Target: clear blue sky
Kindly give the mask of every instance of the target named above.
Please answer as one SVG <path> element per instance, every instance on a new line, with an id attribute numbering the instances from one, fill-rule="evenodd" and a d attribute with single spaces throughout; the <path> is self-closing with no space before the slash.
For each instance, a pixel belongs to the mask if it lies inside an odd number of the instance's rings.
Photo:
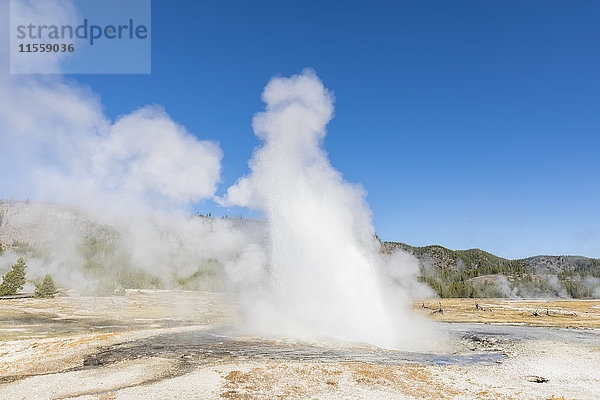
<path id="1" fill-rule="evenodd" d="M 577 254 L 600 257 L 600 2 L 596 1 L 335 1 L 152 1 L 152 75 L 73 75 L 101 95 L 108 116 L 115 117 L 149 103 L 162 104 L 173 118 L 199 137 L 219 141 L 225 155 L 220 193 L 248 170 L 247 162 L 257 142 L 251 130 L 251 116 L 262 108 L 260 91 L 272 76 L 298 73 L 305 67 L 312 67 L 336 96 L 336 116 L 330 125 L 325 144 L 333 165 L 350 181 L 362 183 L 367 190 L 377 232 L 385 240 L 407 242 L 414 245 L 440 244 L 454 249 L 479 247 L 505 257 L 522 257 L 537 254 Z M 226 214 L 210 201 L 197 206 L 199 211 Z"/>

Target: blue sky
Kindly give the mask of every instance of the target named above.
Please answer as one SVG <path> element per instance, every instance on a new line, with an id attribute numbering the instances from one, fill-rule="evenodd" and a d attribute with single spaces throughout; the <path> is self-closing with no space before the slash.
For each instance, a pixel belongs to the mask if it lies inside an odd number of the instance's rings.
<path id="1" fill-rule="evenodd" d="M 366 188 L 378 234 L 386 241 L 403 241 L 413 245 L 439 244 L 456 249 L 478 247 L 509 258 L 541 254 L 577 254 L 600 257 L 600 169 L 598 157 L 600 146 L 600 3 L 593 1 L 388 1 L 369 2 L 299 1 L 152 1 L 152 73 L 148 75 L 74 75 L 69 77 L 89 86 L 101 96 L 107 114 L 113 118 L 147 104 L 160 104 L 178 122 L 200 138 L 217 140 L 224 151 L 222 193 L 248 170 L 247 163 L 257 142 L 251 130 L 251 116 L 263 108 L 259 95 L 271 76 L 295 74 L 311 66 L 336 97 L 336 114 L 324 143 L 333 165 L 351 182 L 360 182 Z M 210 201 L 198 205 L 198 211 L 216 214 L 248 213 L 243 210 L 223 210 Z"/>

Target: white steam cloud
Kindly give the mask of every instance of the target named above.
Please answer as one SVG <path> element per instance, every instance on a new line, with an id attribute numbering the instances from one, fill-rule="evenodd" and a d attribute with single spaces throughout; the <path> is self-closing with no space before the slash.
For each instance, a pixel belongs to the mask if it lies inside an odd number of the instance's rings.
<path id="1" fill-rule="evenodd" d="M 213 195 L 220 179 L 220 163 L 222 153 L 217 143 L 199 140 L 173 121 L 163 109 L 156 106 L 143 108 L 120 117 L 113 123 L 103 114 L 100 102 L 94 94 L 76 85 L 60 79 L 13 78 L 0 80 L 0 165 L 4 171 L 11 171 L 0 184 L 0 190 L 15 197 L 32 196 L 36 198 L 111 210 L 120 212 L 135 210 L 155 210 L 169 207 L 182 208 Z"/>
<path id="2" fill-rule="evenodd" d="M 298 336 L 321 336 L 368 342 L 391 348 L 414 347 L 421 323 L 411 312 L 407 291 L 393 285 L 388 277 L 409 277 L 417 272 L 417 263 L 404 257 L 385 258 L 380 252 L 380 245 L 371 222 L 371 212 L 365 201 L 365 192 L 361 186 L 348 183 L 330 164 L 327 155 L 321 147 L 327 124 L 333 116 L 333 96 L 310 69 L 288 78 L 275 78 L 265 88 L 262 97 L 267 110 L 256 115 L 253 122 L 255 133 L 265 143 L 257 149 L 250 163 L 251 173 L 229 188 L 221 203 L 229 205 L 238 205 L 263 211 L 266 217 L 267 229 L 266 257 L 258 257 L 253 248 L 248 258 L 263 265 L 267 283 L 260 291 L 252 290 L 246 301 L 249 323 L 255 328 L 264 332 Z"/>
<path id="3" fill-rule="evenodd" d="M 79 289 L 94 289 L 101 283 L 97 278 L 102 272 L 83 271 L 92 262 L 103 265 L 105 276 L 122 276 L 124 271 L 143 271 L 161 279 L 163 287 L 170 287 L 172 282 L 187 278 L 197 272 L 200 265 L 210 258 L 225 260 L 225 249 L 245 244 L 245 238 L 225 224 L 186 217 L 185 212 L 195 203 L 213 196 L 220 178 L 222 152 L 216 142 L 199 140 L 173 121 L 163 109 L 157 106 L 145 107 L 122 116 L 112 123 L 104 114 L 100 101 L 94 93 L 59 76 L 50 78 L 3 76 L 0 80 L 0 168 L 3 172 L 0 182 L 0 192 L 3 198 L 32 199 L 71 205 L 79 208 L 53 206 L 33 201 L 29 204 L 0 204 L 0 241 L 7 251 L 0 265 L 0 273 L 16 260 L 16 256 L 11 250 L 15 241 L 30 244 L 36 251 L 27 251 L 28 277 L 35 280 L 50 272 L 61 286 Z M 97 254 L 85 256 L 90 240 L 102 242 L 95 245 Z"/>
<path id="4" fill-rule="evenodd" d="M 200 140 L 170 118 L 160 106 L 146 106 L 112 120 L 104 114 L 100 98 L 89 89 L 59 75 L 42 77 L 0 74 L 0 168 L 4 171 L 0 186 L 2 197 L 40 200 L 75 205 L 79 208 L 32 202 L 0 202 L 0 240 L 6 250 L 0 266 L 1 273 L 19 252 L 27 254 L 31 278 L 38 279 L 50 271 L 60 285 L 89 289 L 99 284 L 111 290 L 126 287 L 188 287 L 206 279 L 219 280 L 219 268 L 227 273 L 225 286 L 240 294 L 248 326 L 263 333 L 302 337 L 326 337 L 371 343 L 392 348 L 413 348 L 425 342 L 430 325 L 412 314 L 410 296 L 422 290 L 415 278 L 419 268 L 415 259 L 401 253 L 382 255 L 362 186 L 347 183 L 331 165 L 321 145 L 334 110 L 333 97 L 311 70 L 293 77 L 273 79 L 262 92 L 267 111 L 255 115 L 253 125 L 257 136 L 264 142 L 250 162 L 251 174 L 239 180 L 219 202 L 264 211 L 266 222 L 217 220 L 183 215 L 194 203 L 213 197 L 219 183 L 222 154 L 217 142 Z M 75 13 L 69 0 L 31 0 L 18 10 L 23 20 L 54 12 L 57 21 L 72 19 Z M 1 69 L 8 71 L 8 60 L 1 60 Z M 4 12 L 9 2 L 0 0 Z M 6 55 L 7 42 L 0 42 Z"/>
<path id="5" fill-rule="evenodd" d="M 213 196 L 219 182 L 222 153 L 217 143 L 198 139 L 172 120 L 161 106 L 147 106 L 111 121 L 103 112 L 100 100 L 92 91 L 59 75 L 49 76 L 8 75 L 8 59 L 2 58 L 0 63 L 0 169 L 4 171 L 0 186 L 1 193 L 15 198 L 29 197 L 97 208 L 120 213 L 139 213 L 168 209 L 182 210 L 199 201 Z M 12 0 L 11 23 L 35 22 L 42 17 L 45 23 L 54 22 L 58 25 L 76 21 L 77 11 L 70 0 Z M 4 54 L 8 54 L 8 24 L 2 24 L 0 46 Z M 49 60 L 45 56 L 44 61 L 53 72 L 60 73 L 58 60 Z M 8 0 L 0 0 L 1 14 L 8 16 L 9 4 Z"/>
<path id="6" fill-rule="evenodd" d="M 161 106 L 145 106 L 112 120 L 104 114 L 99 96 L 88 88 L 60 75 L 60 59 L 44 59 L 49 71 L 59 75 L 9 75 L 9 58 L 1 57 L 0 62 L 0 192 L 1 198 L 32 199 L 32 203 L 0 202 L 0 242 L 6 251 L 0 262 L 0 272 L 4 272 L 20 253 L 27 256 L 29 279 L 38 279 L 48 272 L 64 287 L 89 289 L 99 285 L 98 276 L 107 280 L 127 274 L 135 276 L 138 284 L 144 277 L 139 270 L 162 279 L 161 285 L 166 286 L 197 273 L 201 264 L 212 258 L 225 262 L 227 251 L 246 244 L 248 238 L 225 222 L 190 218 L 186 214 L 194 204 L 213 196 L 220 180 L 222 152 L 217 142 L 200 140 L 174 121 Z M 74 22 L 78 13 L 70 0 L 16 0 L 12 2 L 12 23 L 43 21 L 61 24 Z M 9 23 L 0 25 L 0 49 L 4 55 L 9 53 Z M 0 13 L 9 18 L 9 0 L 0 0 Z M 48 201 L 78 207 L 68 207 L 37 202 Z M 111 288 L 120 285 L 116 278 Z M 19 64 L 23 72 L 28 66 Z"/>

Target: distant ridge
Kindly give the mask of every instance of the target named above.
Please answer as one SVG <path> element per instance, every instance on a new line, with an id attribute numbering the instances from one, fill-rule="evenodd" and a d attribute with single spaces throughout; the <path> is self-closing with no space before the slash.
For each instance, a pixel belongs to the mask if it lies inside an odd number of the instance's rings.
<path id="1" fill-rule="evenodd" d="M 600 297 L 600 259 L 577 256 L 556 256 L 542 255 L 513 260 L 502 258 L 480 249 L 451 250 L 439 245 L 416 247 L 400 242 L 382 242 L 383 252 L 390 253 L 400 248 L 418 258 L 421 274 L 420 279 L 429 285 L 442 297 L 541 297 L 545 296 L 585 298 Z"/>

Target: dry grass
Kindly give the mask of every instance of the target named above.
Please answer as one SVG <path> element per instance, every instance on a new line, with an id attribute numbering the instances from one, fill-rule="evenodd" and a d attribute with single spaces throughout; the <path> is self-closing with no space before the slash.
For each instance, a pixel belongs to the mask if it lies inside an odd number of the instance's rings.
<path id="1" fill-rule="evenodd" d="M 237 369 L 222 373 L 225 378 L 220 397 L 227 399 L 243 400 L 252 399 L 288 399 L 325 398 L 377 398 L 377 393 L 386 392 L 399 398 L 416 398 L 439 399 L 470 398 L 474 399 L 511 398 L 502 394 L 502 389 L 497 386 L 475 384 L 468 379 L 456 382 L 444 375 L 450 368 L 461 372 L 460 368 L 412 365 L 402 366 L 389 366 L 360 363 L 325 364 L 321 363 L 262 363 L 261 366 L 242 371 Z"/>
<path id="2" fill-rule="evenodd" d="M 231 371 L 224 376 L 225 382 L 220 397 L 228 399 L 290 399 L 317 398 L 326 394 L 332 395 L 339 394 L 338 390 L 347 390 L 353 387 L 361 387 L 367 390 L 382 390 L 420 398 L 436 398 L 443 399 L 454 398 L 459 392 L 436 379 L 430 368 L 419 366 L 386 366 L 358 363 L 328 364 L 317 363 L 297 364 L 281 363 L 277 364 L 273 363 L 266 366 L 256 367 L 244 372 L 237 370 Z"/>
<path id="3" fill-rule="evenodd" d="M 385 387 L 397 392 L 407 395 L 419 398 L 429 398 L 444 399 L 455 398 L 460 392 L 448 385 L 442 382 L 434 376 L 431 367 L 417 366 L 387 366 L 358 363 L 356 364 L 347 364 L 346 366 L 351 369 L 355 380 L 358 384 L 365 385 L 370 388 Z"/>
<path id="4" fill-rule="evenodd" d="M 308 364 L 296 365 L 288 363 L 271 363 L 264 366 L 253 368 L 246 372 L 237 370 L 231 371 L 224 377 L 225 381 L 220 397 L 230 399 L 253 399 L 257 398 L 268 399 L 295 399 L 306 398 L 317 393 L 330 392 L 335 391 L 338 386 L 342 372 L 333 366 L 321 364 Z"/>
<path id="5" fill-rule="evenodd" d="M 434 320 L 442 322 L 466 322 L 523 324 L 533 326 L 564 327 L 577 328 L 600 328 L 600 300 L 548 300 L 526 299 L 522 300 L 506 299 L 430 299 L 423 302 L 432 309 L 422 309 L 422 301 L 414 302 L 414 308 L 427 315 Z M 438 301 L 442 303 L 443 313 L 433 313 L 433 309 L 439 309 Z M 475 309 L 477 303 L 483 310 Z"/>

